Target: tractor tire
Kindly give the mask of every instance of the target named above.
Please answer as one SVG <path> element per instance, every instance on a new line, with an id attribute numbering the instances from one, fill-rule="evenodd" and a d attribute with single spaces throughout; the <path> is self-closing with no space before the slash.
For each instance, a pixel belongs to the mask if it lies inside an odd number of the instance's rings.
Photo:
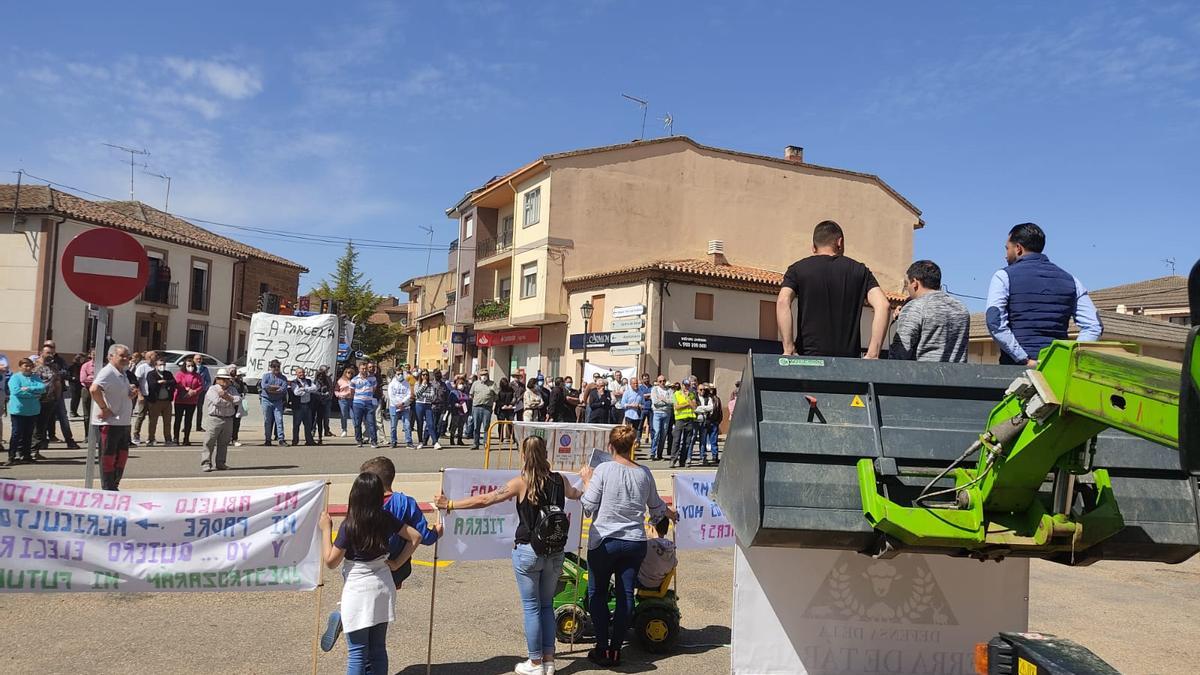
<path id="1" fill-rule="evenodd" d="M 645 651 L 656 654 L 667 653 L 673 651 L 677 642 L 680 631 L 679 620 L 677 614 L 663 607 L 650 607 L 637 612 L 634 618 L 634 628 L 636 637 L 639 643 Z"/>
<path id="2" fill-rule="evenodd" d="M 568 604 L 560 607 L 555 611 L 555 623 L 557 640 L 562 643 L 580 643 L 583 637 L 587 615 L 583 609 L 575 605 Z"/>

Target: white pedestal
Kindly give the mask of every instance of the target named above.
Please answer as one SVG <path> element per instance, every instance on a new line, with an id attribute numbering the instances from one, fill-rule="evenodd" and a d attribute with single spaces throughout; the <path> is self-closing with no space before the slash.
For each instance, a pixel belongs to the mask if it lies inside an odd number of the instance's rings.
<path id="1" fill-rule="evenodd" d="M 1029 560 L 1012 558 L 999 563 L 938 556 L 906 554 L 884 561 L 852 552 L 737 546 L 736 551 L 732 640 L 732 672 L 746 675 L 795 674 L 823 675 L 877 673 L 972 674 L 974 644 L 988 640 L 1000 631 L 1026 631 L 1028 618 Z"/>

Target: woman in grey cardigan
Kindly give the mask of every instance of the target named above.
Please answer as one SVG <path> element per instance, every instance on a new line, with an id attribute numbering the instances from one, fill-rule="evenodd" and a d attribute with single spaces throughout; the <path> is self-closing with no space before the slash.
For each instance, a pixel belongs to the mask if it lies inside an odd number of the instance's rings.
<path id="1" fill-rule="evenodd" d="M 637 573 L 648 548 L 645 526 L 647 508 L 653 522 L 661 519 L 664 514 L 674 520 L 678 519 L 677 513 L 663 502 L 658 494 L 654 478 L 649 469 L 636 463 L 633 458 L 636 433 L 632 427 L 618 426 L 610 432 L 608 448 L 614 459 L 595 468 L 585 467 L 581 472 L 585 487 L 582 503 L 585 513 L 592 518 L 589 536 L 589 609 L 594 623 L 597 646 L 587 654 L 591 661 L 605 667 L 619 665 L 621 650 L 632 614 Z M 612 617 L 608 608 L 609 580 L 615 577 L 616 611 Z"/>

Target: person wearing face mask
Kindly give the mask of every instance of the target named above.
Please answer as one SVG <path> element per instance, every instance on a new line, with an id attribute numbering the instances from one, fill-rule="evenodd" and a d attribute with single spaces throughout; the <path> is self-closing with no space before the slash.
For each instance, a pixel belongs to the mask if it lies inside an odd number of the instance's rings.
<path id="1" fill-rule="evenodd" d="M 326 365 L 321 365 L 314 380 L 318 388 L 313 405 L 313 421 L 317 444 L 322 446 L 324 437 L 331 436 L 332 432 L 329 425 L 329 412 L 334 386 Z"/>
<path id="2" fill-rule="evenodd" d="M 204 391 L 204 383 L 196 373 L 196 366 L 190 361 L 185 361 L 175 378 L 175 421 L 174 434 L 175 442 L 181 445 L 192 445 L 192 418 L 196 416 L 196 408 L 200 403 L 200 396 Z"/>
<path id="3" fill-rule="evenodd" d="M 294 399 L 292 431 L 292 446 L 298 446 L 298 430 L 303 427 L 305 439 L 305 446 L 314 446 L 312 404 L 319 389 L 307 375 L 306 371 L 302 368 L 296 368 L 295 376 L 290 386 Z"/>
<path id="4" fill-rule="evenodd" d="M 46 383 L 34 374 L 34 362 L 28 358 L 23 358 L 18 363 L 18 371 L 9 378 L 7 387 L 8 391 L 7 409 L 12 421 L 11 437 L 8 450 L 9 458 L 5 466 L 12 466 L 22 462 L 34 462 L 32 442 L 34 428 L 41 411 L 41 398 L 46 389 Z"/>
<path id="5" fill-rule="evenodd" d="M 155 438 L 159 420 L 162 420 L 163 438 L 165 445 L 172 445 L 171 430 L 171 407 L 177 385 L 171 372 L 167 371 L 165 359 L 159 357 L 156 361 L 153 369 L 146 377 L 148 393 L 147 400 L 148 415 L 150 423 L 148 445 L 153 446 L 156 442 Z"/>
<path id="6" fill-rule="evenodd" d="M 238 371 L 236 366 L 229 366 L 228 370 L 231 380 L 231 386 L 242 399 L 239 405 L 234 418 L 231 439 L 233 447 L 241 447 L 242 443 L 239 440 L 239 436 L 241 423 L 246 410 L 246 386 L 243 380 L 243 375 Z"/>
<path id="7" fill-rule="evenodd" d="M 455 379 L 454 384 L 450 392 L 450 410 L 449 445 L 466 445 L 463 441 L 464 428 L 469 402 L 469 396 L 464 379 L 460 376 Z"/>

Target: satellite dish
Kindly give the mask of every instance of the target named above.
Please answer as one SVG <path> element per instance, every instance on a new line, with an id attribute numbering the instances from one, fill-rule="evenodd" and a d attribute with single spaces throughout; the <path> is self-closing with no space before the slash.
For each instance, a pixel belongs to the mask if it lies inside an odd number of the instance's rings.
<path id="1" fill-rule="evenodd" d="M 661 120 L 666 128 L 668 136 L 673 136 L 673 119 L 672 115 L 668 112 Z"/>

